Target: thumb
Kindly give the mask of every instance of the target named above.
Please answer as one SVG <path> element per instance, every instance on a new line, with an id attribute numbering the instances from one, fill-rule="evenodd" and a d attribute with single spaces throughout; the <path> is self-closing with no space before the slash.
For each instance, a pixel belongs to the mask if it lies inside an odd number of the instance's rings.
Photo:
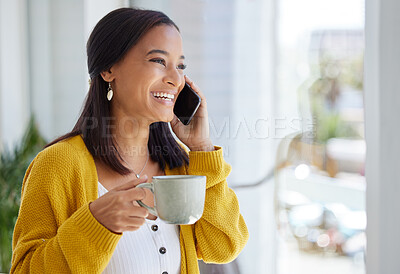
<path id="1" fill-rule="evenodd" d="M 177 117 L 174 113 L 174 116 L 171 122 L 170 123 L 173 128 L 177 126 L 178 125 L 180 125 L 178 124 L 182 122 L 177 118 Z"/>

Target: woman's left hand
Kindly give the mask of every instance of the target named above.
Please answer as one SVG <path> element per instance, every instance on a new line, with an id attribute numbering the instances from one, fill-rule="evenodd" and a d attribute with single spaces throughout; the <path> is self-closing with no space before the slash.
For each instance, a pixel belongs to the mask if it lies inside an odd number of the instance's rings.
<path id="1" fill-rule="evenodd" d="M 208 118 L 207 105 L 206 100 L 204 95 L 195 83 L 186 76 L 185 75 L 185 80 L 191 87 L 201 98 L 201 103 L 198 109 L 191 122 L 186 126 L 179 121 L 175 114 L 171 122 L 171 126 L 173 130 L 176 135 L 190 150 L 195 151 L 211 151 L 215 149 L 210 139 L 209 134 L 209 125 Z"/>

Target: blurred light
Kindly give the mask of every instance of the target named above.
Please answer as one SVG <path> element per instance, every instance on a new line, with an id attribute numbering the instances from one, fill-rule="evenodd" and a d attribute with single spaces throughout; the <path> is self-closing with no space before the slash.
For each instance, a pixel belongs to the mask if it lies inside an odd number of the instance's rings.
<path id="1" fill-rule="evenodd" d="M 302 238 L 300 237 L 305 237 L 307 235 L 308 229 L 305 225 L 300 225 L 302 226 L 299 226 L 295 228 L 294 233 L 297 237 Z"/>
<path id="2" fill-rule="evenodd" d="M 365 250 L 366 244 L 366 234 L 365 232 L 361 232 L 349 238 L 342 246 L 342 248 L 345 254 L 347 254 L 349 256 L 353 256 L 360 252 L 362 252 Z"/>
<path id="3" fill-rule="evenodd" d="M 283 192 L 279 194 L 280 200 L 284 204 L 282 204 L 286 209 L 290 209 L 294 207 L 294 206 L 305 205 L 309 204 L 312 202 L 306 196 L 298 192 L 294 191 L 281 191 Z"/>
<path id="4" fill-rule="evenodd" d="M 316 229 L 311 229 L 308 234 L 307 238 L 309 242 L 315 242 L 313 243 L 317 242 L 319 235 L 320 237 L 320 232 Z"/>
<path id="5" fill-rule="evenodd" d="M 322 224 L 323 220 L 323 208 L 320 204 L 316 203 L 311 204 L 293 207 L 291 211 L 289 213 L 289 220 L 291 225 L 296 226 L 305 225 L 309 227 L 314 227 L 319 226 Z"/>
<path id="6" fill-rule="evenodd" d="M 322 234 L 318 237 L 317 242 L 318 246 L 323 247 L 327 247 L 329 245 L 330 241 L 330 239 L 328 235 L 326 234 Z"/>
<path id="7" fill-rule="evenodd" d="M 295 177 L 300 180 L 304 180 L 305 179 L 309 176 L 310 172 L 310 167 L 308 165 L 304 164 L 299 164 L 295 169 L 294 174 L 295 172 Z"/>
<path id="8" fill-rule="evenodd" d="M 340 225 L 343 229 L 352 230 L 358 231 L 365 230 L 367 225 L 367 219 L 366 212 L 364 211 L 351 211 L 346 214 L 340 217 L 339 219 Z"/>

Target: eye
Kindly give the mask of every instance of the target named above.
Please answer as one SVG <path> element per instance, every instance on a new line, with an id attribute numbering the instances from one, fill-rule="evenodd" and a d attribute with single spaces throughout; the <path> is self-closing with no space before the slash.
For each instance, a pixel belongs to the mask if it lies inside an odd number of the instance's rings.
<path id="1" fill-rule="evenodd" d="M 182 70 L 186 69 L 187 65 L 183 64 L 181 64 L 177 66 L 177 69 Z"/>
<path id="2" fill-rule="evenodd" d="M 165 60 L 161 58 L 155 58 L 150 60 L 152 62 L 154 62 L 160 64 L 164 66 L 166 66 Z"/>

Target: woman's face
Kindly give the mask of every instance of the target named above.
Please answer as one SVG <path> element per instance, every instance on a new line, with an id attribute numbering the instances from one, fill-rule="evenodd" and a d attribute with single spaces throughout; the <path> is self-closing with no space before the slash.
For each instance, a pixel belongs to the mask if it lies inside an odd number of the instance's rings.
<path id="1" fill-rule="evenodd" d="M 162 25 L 153 28 L 144 35 L 135 46 L 130 49 L 121 61 L 115 64 L 110 70 L 113 79 L 112 86 L 114 93 L 111 103 L 111 109 L 113 116 L 124 117 L 143 120 L 144 119 L 150 123 L 159 121 L 168 122 L 174 118 L 173 108 L 178 92 L 182 89 L 185 82 L 183 71 L 185 69 L 181 35 L 174 26 Z"/>

